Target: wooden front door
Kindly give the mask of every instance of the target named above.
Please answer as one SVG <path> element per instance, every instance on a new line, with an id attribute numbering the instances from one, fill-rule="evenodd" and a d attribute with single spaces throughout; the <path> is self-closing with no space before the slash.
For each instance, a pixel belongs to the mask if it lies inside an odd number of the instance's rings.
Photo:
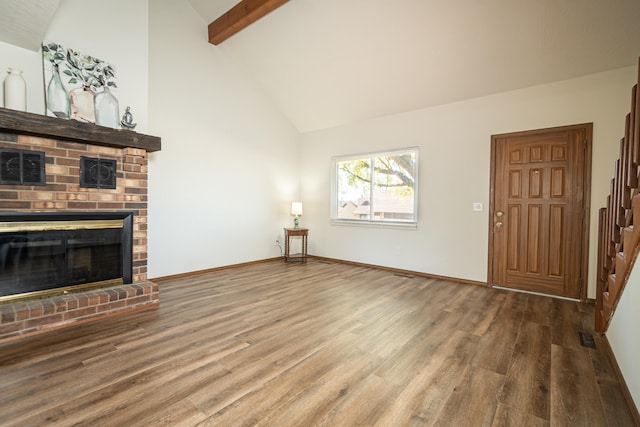
<path id="1" fill-rule="evenodd" d="M 588 215 L 590 179 L 591 124 L 579 125 L 492 136 L 491 192 L 489 254 L 489 283 L 493 285 L 574 298 L 586 298 L 583 282 L 587 271 L 588 243 Z"/>

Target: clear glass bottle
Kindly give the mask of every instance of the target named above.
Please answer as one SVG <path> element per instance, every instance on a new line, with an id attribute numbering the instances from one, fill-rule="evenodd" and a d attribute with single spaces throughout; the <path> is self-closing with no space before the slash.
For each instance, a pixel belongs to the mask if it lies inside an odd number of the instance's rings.
<path id="1" fill-rule="evenodd" d="M 51 79 L 47 87 L 47 100 L 46 98 L 47 109 L 54 115 L 59 118 L 68 119 L 70 118 L 70 106 L 68 94 L 65 90 L 60 77 L 58 64 L 53 64 L 53 71 Z"/>
<path id="2" fill-rule="evenodd" d="M 94 99 L 95 109 L 95 123 L 98 125 L 104 126 L 112 128 L 117 128 L 119 124 L 119 104 L 117 99 L 111 91 L 108 85 L 103 86 L 103 91 L 96 94 Z"/>

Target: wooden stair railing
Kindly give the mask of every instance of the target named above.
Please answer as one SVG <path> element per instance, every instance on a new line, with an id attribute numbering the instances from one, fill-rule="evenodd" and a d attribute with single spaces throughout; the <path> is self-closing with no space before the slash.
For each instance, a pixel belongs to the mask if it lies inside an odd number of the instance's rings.
<path id="1" fill-rule="evenodd" d="M 632 88 L 631 111 L 626 117 L 624 138 L 620 141 L 620 156 L 615 165 L 615 172 L 611 184 L 611 191 L 607 199 L 606 207 L 600 209 L 599 215 L 596 310 L 595 329 L 599 332 L 605 332 L 625 286 L 640 249 L 640 192 L 639 185 L 640 145 L 640 97 L 638 93 L 640 82 L 640 58 L 638 68 L 638 83 Z"/>

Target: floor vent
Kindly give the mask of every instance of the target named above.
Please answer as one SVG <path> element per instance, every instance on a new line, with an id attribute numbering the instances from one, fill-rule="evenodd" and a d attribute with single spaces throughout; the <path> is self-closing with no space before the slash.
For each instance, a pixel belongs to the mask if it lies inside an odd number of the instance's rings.
<path id="1" fill-rule="evenodd" d="M 318 262 L 323 264 L 327 264 L 332 265 L 333 263 L 331 262 L 320 260 Z"/>
<path id="2" fill-rule="evenodd" d="M 579 332 L 580 340 L 582 346 L 590 348 L 596 348 L 595 342 L 592 334 L 584 332 Z"/>
<path id="3" fill-rule="evenodd" d="M 406 274 L 398 273 L 394 273 L 395 277 L 396 276 L 407 278 L 413 279 L 414 277 L 414 276 Z"/>

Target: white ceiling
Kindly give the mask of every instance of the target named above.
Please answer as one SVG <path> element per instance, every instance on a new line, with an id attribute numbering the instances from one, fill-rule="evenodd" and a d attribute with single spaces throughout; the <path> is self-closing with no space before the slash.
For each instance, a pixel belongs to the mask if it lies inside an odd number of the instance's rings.
<path id="1" fill-rule="evenodd" d="M 637 64 L 640 53 L 640 0 L 291 0 L 268 15 L 214 48 L 225 49 L 243 62 L 297 128 L 305 132 L 436 105 L 580 76 Z M 239 0 L 189 0 L 207 24 L 231 8 Z"/>
<path id="2" fill-rule="evenodd" d="M 291 0 L 268 15 L 214 48 L 225 50 L 242 61 L 299 131 L 305 132 L 456 101 L 580 76 L 636 64 L 640 55 L 640 0 Z M 60 0 L 0 0 L 0 41 L 37 51 Z M 239 0 L 189 0 L 206 25 L 235 5 Z"/>
<path id="3" fill-rule="evenodd" d="M 0 41 L 34 51 L 38 51 L 46 33 L 50 22 L 56 11 L 60 2 L 59 0 L 0 0 Z"/>

